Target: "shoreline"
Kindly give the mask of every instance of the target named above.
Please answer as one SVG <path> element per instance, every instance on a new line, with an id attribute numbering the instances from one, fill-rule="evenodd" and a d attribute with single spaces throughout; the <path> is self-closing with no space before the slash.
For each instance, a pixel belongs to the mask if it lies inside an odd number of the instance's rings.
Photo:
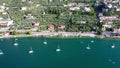
<path id="1" fill-rule="evenodd" d="M 108 37 L 104 37 L 101 35 L 97 35 L 92 33 L 88 33 L 87 31 L 87 33 L 73 32 L 34 32 L 30 35 L 23 34 L 17 35 L 4 35 L 0 36 L 0 40 L 2 38 L 18 38 L 31 37 L 48 37 L 55 38 L 53 37 L 58 38 L 81 38 L 85 37 L 90 38 L 96 38 L 105 39 L 103 38 L 107 39 L 105 38 L 112 39 L 120 39 L 120 35 L 119 37 L 117 36 Z"/>
<path id="2" fill-rule="evenodd" d="M 73 32 L 34 32 L 30 35 L 25 34 L 13 35 L 4 35 L 0 36 L 0 38 L 10 38 L 23 37 L 60 37 L 64 38 L 73 37 L 96 37 L 96 35 L 91 33 L 87 33 Z"/>

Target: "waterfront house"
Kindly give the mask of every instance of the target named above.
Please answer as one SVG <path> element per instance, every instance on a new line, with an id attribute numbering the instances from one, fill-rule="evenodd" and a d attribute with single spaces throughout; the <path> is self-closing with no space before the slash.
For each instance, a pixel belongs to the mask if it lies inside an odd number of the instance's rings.
<path id="1" fill-rule="evenodd" d="M 117 17 L 119 16 L 104 16 L 100 17 L 100 20 L 117 20 Z"/>
<path id="2" fill-rule="evenodd" d="M 117 6 L 116 11 L 120 11 L 120 7 L 118 7 Z"/>
<path id="3" fill-rule="evenodd" d="M 24 6 L 19 9 L 23 11 L 29 10 L 28 9 L 28 7 Z"/>
<path id="4" fill-rule="evenodd" d="M 104 24 L 106 25 L 103 25 L 103 27 L 108 28 L 112 28 L 112 26 L 108 24 Z"/>
<path id="5" fill-rule="evenodd" d="M 8 14 L 5 10 L 4 12 L 3 10 L 2 15 L 4 15 Z"/>
<path id="6" fill-rule="evenodd" d="M 7 36 L 11 34 L 10 33 L 9 31 L 5 31 L 4 33 L 3 31 L 3 35 Z"/>
<path id="7" fill-rule="evenodd" d="M 85 6 L 85 3 L 78 3 L 76 6 L 78 7 Z"/>
<path id="8" fill-rule="evenodd" d="M 87 6 L 88 7 L 84 7 L 84 8 L 86 12 L 90 12 L 91 10 L 91 8 Z"/>
<path id="9" fill-rule="evenodd" d="M 105 20 L 105 24 L 112 24 L 114 22 L 111 20 Z"/>
<path id="10" fill-rule="evenodd" d="M 7 23 L 5 22 L 1 23 L 0 22 L 0 26 L 5 27 L 7 26 Z"/>
<path id="11" fill-rule="evenodd" d="M 79 22 L 82 24 L 86 24 L 87 22 L 88 21 L 83 21 L 85 20 Z"/>
<path id="12" fill-rule="evenodd" d="M 54 25 L 48 25 L 47 29 L 51 32 L 53 32 L 55 28 L 54 29 Z"/>
<path id="13" fill-rule="evenodd" d="M 80 8 L 78 7 L 70 7 L 70 10 L 74 11 L 75 10 L 80 10 Z"/>
<path id="14" fill-rule="evenodd" d="M 120 33 L 120 28 L 113 28 L 113 33 Z"/>
<path id="15" fill-rule="evenodd" d="M 103 16 L 103 13 L 99 13 L 98 16 L 101 17 Z"/>
<path id="16" fill-rule="evenodd" d="M 118 0 L 112 0 L 112 3 L 118 3 L 120 1 Z"/>
<path id="17" fill-rule="evenodd" d="M 58 28 L 60 30 L 64 30 L 65 29 L 65 25 L 59 25 Z"/>
<path id="18" fill-rule="evenodd" d="M 39 27 L 40 22 L 39 24 L 39 22 L 34 22 L 32 25 L 35 27 Z"/>
<path id="19" fill-rule="evenodd" d="M 28 19 L 34 19 L 35 18 L 32 14 L 28 14 L 23 16 L 25 17 L 23 18 Z"/>
<path id="20" fill-rule="evenodd" d="M 108 4 L 107 6 L 108 8 L 112 8 L 113 7 L 112 4 Z"/>
<path id="21" fill-rule="evenodd" d="M 33 28 L 30 30 L 34 31 L 38 30 L 40 25 L 40 23 L 38 22 L 33 22 L 32 24 Z"/>
<path id="22" fill-rule="evenodd" d="M 31 3 L 33 1 L 31 0 L 27 0 L 27 2 Z"/>
<path id="23" fill-rule="evenodd" d="M 0 8 L 0 12 L 4 12 L 6 8 L 5 6 L 1 5 Z"/>
<path id="24" fill-rule="evenodd" d="M 74 3 L 70 3 L 66 4 L 70 7 L 73 7 L 77 5 L 77 3 L 73 2 Z"/>
<path id="25" fill-rule="evenodd" d="M 63 6 L 65 7 L 75 7 L 77 4 L 73 2 L 74 3 L 69 3 L 66 5 Z"/>
<path id="26" fill-rule="evenodd" d="M 53 0 L 48 0 L 48 2 L 53 2 Z"/>
<path id="27" fill-rule="evenodd" d="M 1 20 L 0 22 L 0 26 L 8 26 L 13 24 L 13 20 Z"/>
<path id="28" fill-rule="evenodd" d="M 26 2 L 26 0 L 22 0 L 22 2 Z"/>
<path id="29" fill-rule="evenodd" d="M 36 7 L 36 8 L 41 6 L 39 5 L 41 4 L 37 3 L 33 5 Z"/>
<path id="30" fill-rule="evenodd" d="M 68 5 L 64 5 L 64 7 L 78 7 L 85 6 L 89 6 L 87 4 L 83 3 L 78 3 L 78 4 L 74 2 L 70 3 L 66 4 Z"/>
<path id="31" fill-rule="evenodd" d="M 107 13 L 109 9 L 107 8 L 102 8 L 102 12 L 105 13 Z"/>
<path id="32" fill-rule="evenodd" d="M 0 20 L 3 20 L 3 17 L 0 17 Z"/>
<path id="33" fill-rule="evenodd" d="M 109 32 L 109 36 L 120 36 L 120 34 L 119 33 L 115 33 L 111 32 L 110 34 Z"/>
<path id="34" fill-rule="evenodd" d="M 110 3 L 118 3 L 120 1 L 118 0 L 103 0 Z"/>

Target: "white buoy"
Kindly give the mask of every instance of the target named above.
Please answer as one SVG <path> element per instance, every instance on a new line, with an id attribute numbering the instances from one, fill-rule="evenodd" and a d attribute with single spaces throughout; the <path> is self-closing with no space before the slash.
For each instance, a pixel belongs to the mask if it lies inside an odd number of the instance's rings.
<path id="1" fill-rule="evenodd" d="M 117 63 L 113 61 L 112 64 L 116 64 Z"/>
<path id="2" fill-rule="evenodd" d="M 85 42 L 81 42 L 79 43 L 83 43 Z"/>
<path id="3" fill-rule="evenodd" d="M 94 43 L 93 39 L 91 42 L 92 43 Z"/>
<path id="4" fill-rule="evenodd" d="M 0 55 L 3 55 L 4 54 L 2 50 L 0 48 Z"/>
<path id="5" fill-rule="evenodd" d="M 112 60 L 113 59 L 109 59 L 107 60 L 111 62 Z"/>

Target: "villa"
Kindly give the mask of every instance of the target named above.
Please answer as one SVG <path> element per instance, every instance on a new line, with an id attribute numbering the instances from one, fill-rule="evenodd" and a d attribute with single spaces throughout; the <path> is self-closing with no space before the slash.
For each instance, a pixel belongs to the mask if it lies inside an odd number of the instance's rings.
<path id="1" fill-rule="evenodd" d="M 65 7 L 73 7 L 77 5 L 76 3 L 69 3 L 66 5 L 63 6 Z"/>
<path id="2" fill-rule="evenodd" d="M 74 11 L 75 10 L 80 10 L 80 8 L 78 7 L 70 7 L 70 10 Z"/>
<path id="3" fill-rule="evenodd" d="M 118 7 L 117 6 L 116 11 L 120 11 L 120 7 Z"/>
<path id="4" fill-rule="evenodd" d="M 35 18 L 32 14 L 28 14 L 23 16 L 25 17 L 23 18 L 28 19 L 35 19 Z"/>
<path id="5" fill-rule="evenodd" d="M 111 20 L 105 20 L 105 24 L 112 24 L 114 22 Z"/>
<path id="6" fill-rule="evenodd" d="M 100 17 L 100 20 L 117 20 L 117 17 L 119 16 L 104 16 Z"/>
<path id="7" fill-rule="evenodd" d="M 3 35 L 7 36 L 10 35 L 10 32 L 8 31 L 4 32 L 3 31 Z"/>
<path id="8" fill-rule="evenodd" d="M 58 27 L 59 30 L 64 30 L 65 29 L 65 25 L 61 25 L 59 26 Z"/>
<path id="9" fill-rule="evenodd" d="M 54 25 L 49 25 L 47 29 L 51 32 L 53 32 L 55 28 Z"/>
<path id="10" fill-rule="evenodd" d="M 33 24 L 34 27 L 39 27 L 39 24 L 41 23 L 35 22 Z"/>
<path id="11" fill-rule="evenodd" d="M 118 3 L 120 1 L 118 0 L 103 0 L 110 3 Z"/>
<path id="12" fill-rule="evenodd" d="M 0 22 L 0 26 L 8 26 L 13 24 L 13 20 L 1 20 Z"/>
<path id="13" fill-rule="evenodd" d="M 0 12 L 4 12 L 6 8 L 5 6 L 1 5 L 0 8 Z"/>
<path id="14" fill-rule="evenodd" d="M 20 8 L 21 11 L 25 11 L 28 10 L 28 7 L 24 6 Z"/>
<path id="15" fill-rule="evenodd" d="M 101 17 L 103 16 L 103 13 L 99 13 L 98 16 Z"/>
<path id="16" fill-rule="evenodd" d="M 91 8 L 89 7 L 84 7 L 84 8 L 86 12 L 90 12 L 91 10 Z"/>

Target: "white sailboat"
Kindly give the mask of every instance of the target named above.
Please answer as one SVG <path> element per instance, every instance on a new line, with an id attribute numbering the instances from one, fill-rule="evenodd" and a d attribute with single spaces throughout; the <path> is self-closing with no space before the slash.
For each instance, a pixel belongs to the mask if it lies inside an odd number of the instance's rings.
<path id="1" fill-rule="evenodd" d="M 115 48 L 115 44 L 114 43 L 111 47 L 111 48 Z"/>
<path id="2" fill-rule="evenodd" d="M 4 54 L 2 50 L 0 48 L 0 55 L 3 55 Z"/>
<path id="3" fill-rule="evenodd" d="M 47 45 L 47 41 L 45 39 L 43 43 L 45 45 Z"/>
<path id="4" fill-rule="evenodd" d="M 18 42 L 17 44 L 16 42 L 12 45 L 17 46 L 18 46 Z"/>
<path id="5" fill-rule="evenodd" d="M 56 50 L 58 52 L 62 51 L 61 50 L 59 44 Z"/>
<path id="6" fill-rule="evenodd" d="M 91 48 L 88 43 L 88 46 L 85 48 L 88 50 L 92 49 Z"/>
<path id="7" fill-rule="evenodd" d="M 19 45 L 16 41 L 18 40 L 16 37 L 15 41 L 16 42 L 12 45 L 17 46 Z"/>
<path id="8" fill-rule="evenodd" d="M 33 47 L 30 47 L 29 54 L 35 53 L 34 52 L 32 48 Z"/>

